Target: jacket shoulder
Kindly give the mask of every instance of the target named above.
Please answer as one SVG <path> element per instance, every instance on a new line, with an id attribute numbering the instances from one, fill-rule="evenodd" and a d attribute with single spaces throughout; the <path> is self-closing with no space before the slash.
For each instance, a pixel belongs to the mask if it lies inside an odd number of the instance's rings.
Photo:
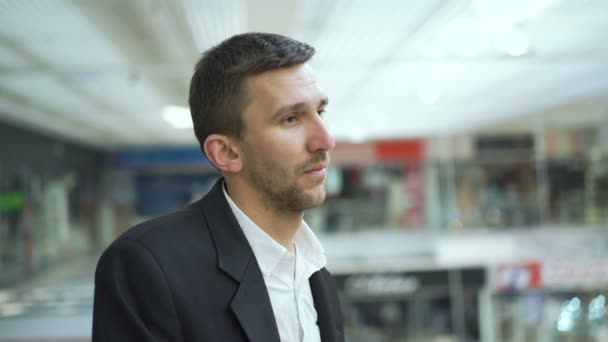
<path id="1" fill-rule="evenodd" d="M 120 244 L 127 241 L 135 243 L 146 249 L 159 260 L 165 260 L 178 259 L 181 254 L 193 253 L 194 251 L 206 254 L 214 252 L 213 244 L 204 215 L 199 203 L 197 202 L 178 211 L 145 221 L 130 228 L 121 235 L 107 248 L 106 253 L 114 249 L 115 245 Z"/>
<path id="2" fill-rule="evenodd" d="M 163 238 L 185 231 L 200 228 L 205 223 L 202 210 L 198 206 L 191 205 L 174 212 L 141 222 L 126 230 L 118 239 L 124 239 L 135 240 L 141 242 Z"/>

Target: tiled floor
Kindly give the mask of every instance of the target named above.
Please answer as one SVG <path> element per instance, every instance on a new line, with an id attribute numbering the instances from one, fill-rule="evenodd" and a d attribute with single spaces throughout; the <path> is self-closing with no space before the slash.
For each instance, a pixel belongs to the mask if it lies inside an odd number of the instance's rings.
<path id="1" fill-rule="evenodd" d="M 0 289 L 0 342 L 25 342 L 60 341 L 73 342 L 90 341 L 92 304 L 93 300 L 93 277 L 96 258 L 92 257 L 82 257 L 49 269 L 10 288 Z"/>

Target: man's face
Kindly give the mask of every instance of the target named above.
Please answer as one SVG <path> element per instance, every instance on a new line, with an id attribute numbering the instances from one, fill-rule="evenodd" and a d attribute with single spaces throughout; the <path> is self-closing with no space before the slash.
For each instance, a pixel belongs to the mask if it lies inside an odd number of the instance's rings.
<path id="1" fill-rule="evenodd" d="M 242 114 L 244 129 L 241 145 L 243 164 L 243 174 L 248 185 L 259 194 L 263 202 L 279 212 L 287 214 L 301 213 L 303 210 L 320 205 L 325 200 L 326 192 L 324 186 L 329 160 L 329 151 L 334 148 L 335 142 L 328 132 L 322 117 L 328 99 L 317 85 L 311 69 L 307 63 L 290 67 L 269 71 L 251 77 L 246 80 L 246 86 L 252 99 Z"/>

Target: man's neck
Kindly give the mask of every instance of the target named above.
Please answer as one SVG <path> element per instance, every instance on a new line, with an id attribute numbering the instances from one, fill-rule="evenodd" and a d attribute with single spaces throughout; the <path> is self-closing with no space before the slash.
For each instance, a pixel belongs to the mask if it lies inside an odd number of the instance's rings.
<path id="1" fill-rule="evenodd" d="M 272 238 L 291 252 L 294 252 L 293 239 L 303 220 L 303 213 L 286 214 L 278 212 L 277 210 L 267 203 L 265 199 L 261 197 L 259 193 L 250 190 L 244 186 L 229 185 L 226 181 L 225 185 L 227 192 L 236 205 L 258 226 Z"/>

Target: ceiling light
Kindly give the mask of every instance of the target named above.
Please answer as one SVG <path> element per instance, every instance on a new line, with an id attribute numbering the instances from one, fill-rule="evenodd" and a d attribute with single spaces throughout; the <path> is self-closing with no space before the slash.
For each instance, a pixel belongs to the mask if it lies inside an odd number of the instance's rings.
<path id="1" fill-rule="evenodd" d="M 163 119 L 167 122 L 173 127 L 179 129 L 184 129 L 193 127 L 192 119 L 188 108 L 179 106 L 168 106 L 163 109 L 162 115 Z"/>
<path id="2" fill-rule="evenodd" d="M 438 81 L 433 80 L 428 80 L 419 84 L 418 91 L 418 95 L 422 103 L 427 104 L 434 104 L 439 100 L 441 92 Z"/>
<path id="3" fill-rule="evenodd" d="M 475 0 L 474 7 L 478 15 L 485 21 L 490 24 L 495 25 L 514 23 L 532 19 L 537 16 L 549 5 L 552 0 Z"/>
<path id="4" fill-rule="evenodd" d="M 525 33 L 519 30 L 512 28 L 508 28 L 500 30 L 496 33 L 497 44 L 498 48 L 503 51 L 510 55 L 515 56 L 519 56 L 523 55 L 528 51 L 529 47 L 529 42 L 527 37 Z"/>
<path id="5" fill-rule="evenodd" d="M 454 19 L 439 33 L 439 38 L 443 45 L 449 50 L 461 56 L 474 56 L 484 51 L 489 46 L 489 36 L 487 28 L 482 23 L 468 19 Z"/>

